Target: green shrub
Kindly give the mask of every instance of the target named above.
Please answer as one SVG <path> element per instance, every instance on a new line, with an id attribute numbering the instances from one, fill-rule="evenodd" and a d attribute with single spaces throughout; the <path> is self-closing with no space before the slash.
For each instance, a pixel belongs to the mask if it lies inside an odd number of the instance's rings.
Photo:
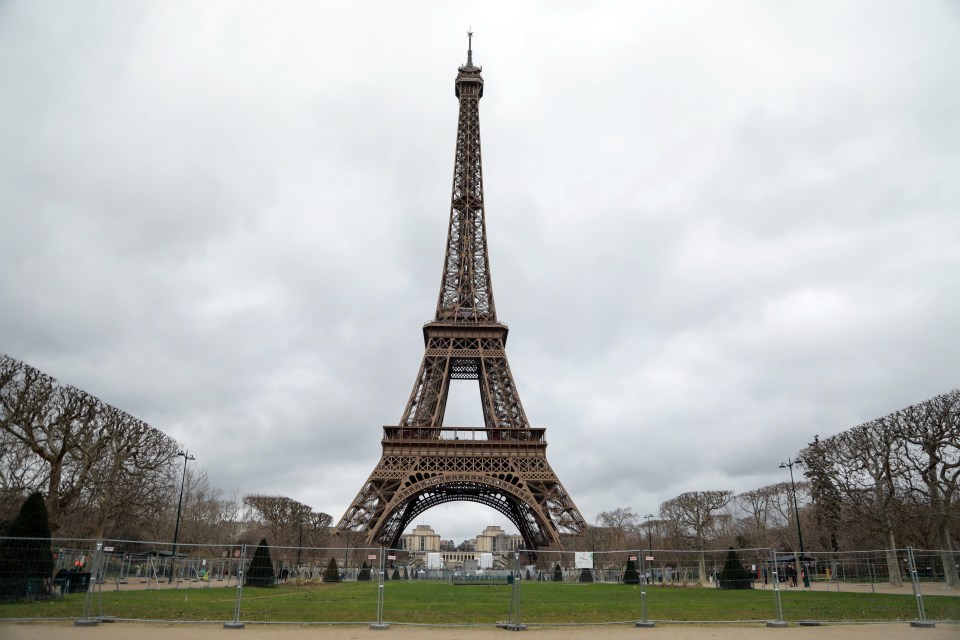
<path id="1" fill-rule="evenodd" d="M 266 539 L 261 539 L 255 551 L 254 555 L 248 568 L 244 585 L 250 587 L 274 587 L 276 584 L 276 579 Z"/>
<path id="2" fill-rule="evenodd" d="M 335 558 L 331 557 L 331 558 L 323 575 L 323 582 L 336 583 L 341 581 L 339 570 Z"/>
<path id="3" fill-rule="evenodd" d="M 371 581 L 371 569 L 365 561 L 362 565 L 357 577 L 358 581 Z"/>
<path id="4" fill-rule="evenodd" d="M 51 592 L 54 566 L 54 562 L 50 544 L 50 531 L 48 514 L 42 495 L 38 492 L 33 492 L 24 502 L 17 516 L 12 522 L 5 533 L 10 539 L 0 540 L 0 601 L 7 600 L 31 599 L 49 596 Z"/>
<path id="5" fill-rule="evenodd" d="M 623 584 L 639 584 L 640 578 L 635 561 L 629 558 L 623 575 Z"/>
<path id="6" fill-rule="evenodd" d="M 723 568 L 717 577 L 719 589 L 753 589 L 753 575 L 743 567 L 734 549 L 731 546 Z"/>

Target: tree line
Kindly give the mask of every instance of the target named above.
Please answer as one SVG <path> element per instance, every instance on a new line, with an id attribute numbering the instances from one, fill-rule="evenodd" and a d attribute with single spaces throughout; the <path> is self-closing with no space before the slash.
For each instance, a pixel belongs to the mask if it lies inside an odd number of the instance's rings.
<path id="1" fill-rule="evenodd" d="M 799 454 L 805 473 L 796 483 L 782 482 L 739 493 L 725 490 L 690 491 L 662 503 L 657 513 L 640 515 L 628 506 L 601 513 L 588 534 L 595 549 L 685 549 L 694 550 L 761 547 L 797 553 L 801 534 L 807 551 L 886 550 L 887 570 L 891 583 L 900 584 L 903 579 L 895 550 L 908 546 L 939 551 L 947 585 L 959 589 L 957 542 L 960 532 L 960 390 L 953 390 L 823 439 L 816 436 Z M 800 520 L 798 536 L 797 512 Z"/>
<path id="2" fill-rule="evenodd" d="M 959 587 L 955 552 L 960 526 L 960 390 L 953 390 L 823 439 L 816 437 L 799 453 L 805 472 L 795 484 L 786 481 L 739 493 L 725 490 L 692 491 L 663 502 L 656 513 L 639 515 L 628 506 L 601 513 L 581 543 L 599 551 L 635 548 L 682 549 L 694 550 L 759 547 L 795 552 L 799 545 L 795 502 L 807 551 L 887 549 L 890 581 L 902 580 L 894 549 L 908 546 L 939 550 L 948 584 Z M 254 543 L 265 536 L 273 546 L 321 547 L 329 543 L 331 517 L 288 497 L 264 495 L 230 496 L 211 486 L 206 474 L 195 465 L 184 466 L 183 447 L 163 432 L 77 388 L 64 384 L 19 360 L 0 354 L 0 532 L 14 517 L 27 495 L 39 490 L 44 496 L 52 536 L 154 541 L 172 540 L 182 478 L 181 544 Z"/>
<path id="3" fill-rule="evenodd" d="M 210 485 L 206 472 L 185 464 L 182 445 L 162 431 L 74 386 L 60 384 L 55 378 L 19 360 L 0 353 L 0 536 L 12 523 L 26 497 L 36 491 L 43 493 L 52 537 L 161 541 L 173 539 L 181 482 L 184 490 L 179 539 L 182 544 L 254 543 L 265 536 L 273 545 L 298 546 L 322 546 L 326 542 L 332 517 L 285 496 L 228 496 Z"/>

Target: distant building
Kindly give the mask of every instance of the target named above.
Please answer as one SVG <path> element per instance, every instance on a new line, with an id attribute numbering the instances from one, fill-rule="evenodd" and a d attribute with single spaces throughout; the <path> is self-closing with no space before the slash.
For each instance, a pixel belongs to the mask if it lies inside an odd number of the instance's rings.
<path id="1" fill-rule="evenodd" d="M 417 525 L 412 533 L 402 535 L 400 541 L 401 548 L 411 552 L 439 552 L 441 549 L 441 542 L 440 537 L 429 525 Z"/>
<path id="2" fill-rule="evenodd" d="M 441 540 L 440 536 L 429 525 L 418 525 L 412 532 L 401 536 L 400 547 L 415 556 L 420 558 L 424 565 L 428 565 L 428 553 L 435 559 L 438 554 L 443 568 L 453 570 L 483 568 L 491 568 L 491 555 L 512 553 L 522 545 L 522 537 L 518 534 L 508 534 L 499 526 L 488 526 L 475 539 L 463 541 L 459 546 L 455 546 L 451 540 Z"/>
<path id="3" fill-rule="evenodd" d="M 502 530 L 500 526 L 487 526 L 481 534 L 476 537 L 475 551 L 479 552 L 500 553 L 504 553 L 514 551 L 519 548 L 522 543 L 522 537 L 518 534 L 508 534 Z"/>

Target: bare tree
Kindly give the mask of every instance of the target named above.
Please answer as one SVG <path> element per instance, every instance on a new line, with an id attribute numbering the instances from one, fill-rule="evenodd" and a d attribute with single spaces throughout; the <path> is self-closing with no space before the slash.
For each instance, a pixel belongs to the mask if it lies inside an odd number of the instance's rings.
<path id="1" fill-rule="evenodd" d="M 88 455 L 95 437 L 96 423 L 100 403 L 97 399 L 73 387 L 58 385 L 55 379 L 28 365 L 4 355 L 0 363 L 2 386 L 0 390 L 0 428 L 7 436 L 20 443 L 45 464 L 46 502 L 52 534 L 61 528 L 61 514 L 80 494 L 94 458 Z"/>
<path id="2" fill-rule="evenodd" d="M 198 544 L 235 543 L 243 540 L 248 541 L 262 537 L 262 531 L 247 531 L 248 525 L 242 517 L 240 502 L 237 495 L 226 496 L 222 490 L 211 486 L 206 471 L 197 468 L 189 467 L 186 474 L 181 521 L 181 540 L 187 543 Z M 172 493 L 166 531 L 171 532 L 175 521 L 176 493 Z"/>
<path id="3" fill-rule="evenodd" d="M 160 502 L 167 497 L 166 481 L 173 471 L 179 446 L 177 442 L 146 423 L 114 407 L 105 405 L 99 416 L 98 429 L 93 446 L 84 454 L 94 458 L 89 466 L 87 492 L 91 497 L 91 507 L 97 518 L 91 535 L 96 539 L 104 536 L 109 523 L 114 522 L 121 506 L 123 511 L 137 510 L 156 512 Z"/>
<path id="4" fill-rule="evenodd" d="M 717 522 L 718 512 L 728 505 L 733 495 L 731 491 L 697 491 L 682 494 L 660 505 L 660 518 L 675 522 L 678 531 L 686 534 L 699 554 L 699 578 L 702 585 L 706 582 L 706 562 L 704 553 L 706 542 Z"/>
<path id="5" fill-rule="evenodd" d="M 754 544 L 771 545 L 771 531 L 774 527 L 774 505 L 781 491 L 781 485 L 769 485 L 741 493 L 733 496 L 733 504 L 738 508 L 742 529 L 746 535 L 746 539 L 752 540 Z"/>
<path id="6" fill-rule="evenodd" d="M 638 539 L 639 534 L 637 514 L 629 507 L 621 507 L 610 511 L 601 512 L 597 517 L 597 529 L 605 534 L 605 547 L 609 550 L 620 550 L 639 546 Z"/>
<path id="7" fill-rule="evenodd" d="M 889 580 L 892 585 L 899 586 L 903 584 L 896 553 L 897 544 L 894 529 L 894 519 L 902 494 L 898 487 L 905 479 L 905 469 L 903 464 L 904 442 L 899 436 L 896 423 L 887 416 L 864 424 L 822 441 L 816 440 L 803 452 L 808 463 L 814 455 L 819 463 L 807 469 L 809 476 L 817 483 L 827 483 L 841 494 L 843 502 L 858 515 L 858 528 L 868 527 L 880 532 L 883 537 Z"/>
<path id="8" fill-rule="evenodd" d="M 269 530 L 275 545 L 299 546 L 302 544 L 304 528 L 310 529 L 312 523 L 313 533 L 318 534 L 317 527 L 325 518 L 333 519 L 325 514 L 315 514 L 311 507 L 285 496 L 249 495 L 243 497 L 243 503 L 253 511 L 255 515 Z"/>
<path id="9" fill-rule="evenodd" d="M 936 533 L 946 580 L 948 587 L 956 589 L 960 588 L 960 580 L 954 555 L 950 531 L 952 520 L 957 514 L 958 483 L 960 483 L 960 388 L 897 412 L 892 417 L 900 431 L 900 436 L 907 442 L 905 460 L 915 477 L 920 481 L 913 483 L 912 489 L 923 496 L 929 506 L 931 523 Z"/>
<path id="10" fill-rule="evenodd" d="M 165 485 L 178 447 L 173 440 L 147 424 L 75 387 L 59 385 L 53 377 L 4 354 L 0 360 L 0 461 L 8 462 L 0 473 L 0 486 L 15 491 L 45 489 L 51 532 L 56 533 L 65 528 L 74 535 L 104 536 L 110 523 L 135 510 L 155 512 L 166 498 Z"/>

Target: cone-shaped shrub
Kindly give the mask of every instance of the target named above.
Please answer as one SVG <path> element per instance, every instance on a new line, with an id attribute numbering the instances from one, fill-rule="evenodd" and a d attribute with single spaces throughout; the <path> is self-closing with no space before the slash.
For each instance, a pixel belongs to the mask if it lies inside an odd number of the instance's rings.
<path id="1" fill-rule="evenodd" d="M 563 582 L 563 573 L 561 567 L 559 563 L 557 563 L 554 570 L 553 579 L 556 582 Z"/>
<path id="2" fill-rule="evenodd" d="M 723 568 L 718 576 L 718 585 L 720 589 L 753 589 L 753 575 L 743 567 L 734 549 L 731 546 Z"/>
<path id="3" fill-rule="evenodd" d="M 339 570 L 335 558 L 331 557 L 331 558 L 323 575 L 323 582 L 337 583 L 341 581 Z"/>
<path id="4" fill-rule="evenodd" d="M 369 566 L 364 562 L 358 574 L 357 579 L 359 581 L 371 581 L 371 570 Z"/>
<path id="5" fill-rule="evenodd" d="M 579 583 L 590 583 L 594 582 L 593 573 L 591 569 L 583 568 L 580 573 L 579 578 Z"/>
<path id="6" fill-rule="evenodd" d="M 25 500 L 17 516 L 11 523 L 4 535 L 17 539 L 7 539 L 0 541 L 0 601 L 27 598 L 35 598 L 49 595 L 52 583 L 54 563 L 50 545 L 50 530 L 47 510 L 42 495 L 36 491 Z"/>
<path id="7" fill-rule="evenodd" d="M 639 584 L 640 580 L 635 561 L 629 558 L 623 575 L 623 584 Z"/>
<path id="8" fill-rule="evenodd" d="M 252 587 L 271 587 L 275 586 L 275 575 L 266 539 L 262 539 L 258 545 L 247 571 L 247 575 L 245 581 L 245 586 Z"/>

